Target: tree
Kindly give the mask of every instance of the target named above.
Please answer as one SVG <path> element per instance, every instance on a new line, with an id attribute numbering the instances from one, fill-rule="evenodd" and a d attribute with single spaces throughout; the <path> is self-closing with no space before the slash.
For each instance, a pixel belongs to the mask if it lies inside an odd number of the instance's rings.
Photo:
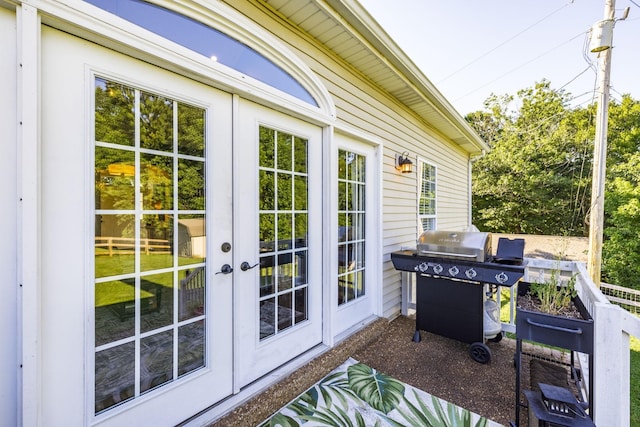
<path id="1" fill-rule="evenodd" d="M 640 289 L 640 208 L 640 102 L 632 100 L 630 96 L 624 96 L 621 102 L 612 104 L 609 116 L 609 130 L 610 149 L 608 153 L 608 168 L 605 197 L 605 220 L 603 252 L 603 281 L 615 284 Z"/>
<path id="2" fill-rule="evenodd" d="M 516 96 L 491 96 L 485 103 L 485 110 L 469 114 L 466 118 L 479 135 L 492 147 L 492 151 L 475 163 L 473 171 L 473 221 L 484 231 L 560 235 L 588 235 L 588 217 L 591 200 L 590 196 L 595 109 L 595 104 L 586 107 L 568 108 L 568 94 L 551 89 L 549 82 L 543 81 L 533 87 L 519 91 Z M 620 102 L 612 101 L 609 108 L 607 166 L 603 255 L 603 281 L 640 289 L 640 204 L 640 103 L 626 94 Z"/>
<path id="3" fill-rule="evenodd" d="M 580 235 L 585 232 L 583 219 L 587 212 L 586 196 L 590 188 L 588 175 L 591 158 L 591 149 L 593 129 L 589 114 L 579 114 L 568 108 L 569 94 L 551 89 L 549 81 L 544 80 L 533 87 L 519 91 L 516 97 L 505 96 L 501 97 L 493 96 L 486 101 L 485 108 L 490 111 L 473 113 L 466 117 L 472 126 L 483 136 L 492 147 L 492 151 L 474 164 L 473 197 L 474 223 L 482 229 L 498 232 L 541 234 Z M 515 112 L 510 109 L 515 103 L 518 107 Z"/>

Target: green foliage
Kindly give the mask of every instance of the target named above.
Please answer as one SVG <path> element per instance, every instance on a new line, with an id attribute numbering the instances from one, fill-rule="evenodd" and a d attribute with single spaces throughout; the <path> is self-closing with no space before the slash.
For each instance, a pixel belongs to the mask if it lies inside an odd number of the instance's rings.
<path id="1" fill-rule="evenodd" d="M 473 112 L 466 117 L 470 124 L 492 148 L 491 152 L 473 164 L 473 221 L 480 229 L 493 232 L 587 236 L 589 231 L 589 214 L 591 202 L 591 179 L 593 158 L 594 122 L 596 106 L 569 108 L 568 103 L 570 97 L 561 90 L 552 89 L 549 82 L 544 80 L 533 87 L 519 91 L 516 96 L 492 96 L 487 99 L 484 111 Z M 619 102 L 614 100 L 609 105 L 606 191 L 605 196 L 605 218 L 603 254 L 603 281 L 640 289 L 640 231 L 640 164 L 640 103 L 626 94 Z"/>
<path id="2" fill-rule="evenodd" d="M 606 225 L 604 231 L 606 239 L 603 248 L 603 274 L 605 281 L 623 286 L 640 289 L 640 157 L 640 152 L 628 156 L 628 162 L 612 167 L 612 174 L 616 176 L 608 183 L 605 201 L 605 210 L 607 214 Z"/>
<path id="3" fill-rule="evenodd" d="M 559 272 L 554 270 L 549 280 L 545 282 L 530 283 L 530 293 L 535 296 L 540 300 L 541 308 L 543 312 L 556 315 L 562 312 L 562 310 L 568 308 L 573 298 L 577 297 L 577 292 L 575 289 L 576 275 L 572 275 L 570 279 L 565 283 L 561 283 L 559 276 Z"/>
<path id="4" fill-rule="evenodd" d="M 400 382 L 392 378 L 378 372 L 363 364 L 356 364 L 348 367 L 348 379 L 350 388 L 363 400 L 376 409 L 386 414 L 397 407 L 404 394 L 404 385 Z"/>

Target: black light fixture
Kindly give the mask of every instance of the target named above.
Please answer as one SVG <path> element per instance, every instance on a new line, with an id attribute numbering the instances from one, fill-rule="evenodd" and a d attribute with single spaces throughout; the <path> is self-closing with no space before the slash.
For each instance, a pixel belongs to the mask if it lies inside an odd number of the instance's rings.
<path id="1" fill-rule="evenodd" d="M 409 153 L 405 151 L 401 154 L 396 154 L 395 166 L 397 170 L 403 173 L 412 173 L 412 168 L 413 162 L 409 158 Z"/>

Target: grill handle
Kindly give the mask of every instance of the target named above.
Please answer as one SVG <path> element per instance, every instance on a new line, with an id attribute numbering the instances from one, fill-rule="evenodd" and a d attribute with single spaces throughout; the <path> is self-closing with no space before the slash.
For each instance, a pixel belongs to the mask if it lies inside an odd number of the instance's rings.
<path id="1" fill-rule="evenodd" d="M 533 326 L 549 329 L 557 331 L 575 334 L 580 335 L 582 334 L 582 329 L 580 328 L 574 329 L 570 328 L 566 328 L 550 325 L 540 323 L 533 321 L 530 319 L 526 319 L 527 323 Z"/>
<path id="2" fill-rule="evenodd" d="M 449 257 L 454 256 L 458 257 L 471 258 L 476 258 L 476 255 L 470 254 L 457 254 L 459 253 L 454 254 L 447 252 L 428 251 L 424 250 L 420 250 L 420 253 L 425 254 L 437 255 Z"/>

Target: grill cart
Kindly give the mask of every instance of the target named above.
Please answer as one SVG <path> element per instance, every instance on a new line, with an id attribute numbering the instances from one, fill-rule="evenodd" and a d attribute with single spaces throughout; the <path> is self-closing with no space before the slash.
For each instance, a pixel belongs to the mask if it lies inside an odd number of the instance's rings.
<path id="1" fill-rule="evenodd" d="M 403 250 L 392 253 L 391 258 L 396 270 L 416 273 L 416 330 L 412 341 L 421 341 L 420 331 L 422 330 L 471 344 L 470 355 L 477 363 L 489 363 L 492 354 L 484 340 L 499 341 L 502 337 L 502 330 L 495 327 L 500 324 L 498 308 L 492 298 L 493 293 L 501 287 L 511 287 L 519 281 L 524 274 L 523 260 L 524 240 L 499 239 L 497 257 L 491 256 L 491 233 L 467 232 L 428 231 L 420 236 L 416 250 Z M 485 311 L 485 307 L 489 308 L 493 313 Z"/>

